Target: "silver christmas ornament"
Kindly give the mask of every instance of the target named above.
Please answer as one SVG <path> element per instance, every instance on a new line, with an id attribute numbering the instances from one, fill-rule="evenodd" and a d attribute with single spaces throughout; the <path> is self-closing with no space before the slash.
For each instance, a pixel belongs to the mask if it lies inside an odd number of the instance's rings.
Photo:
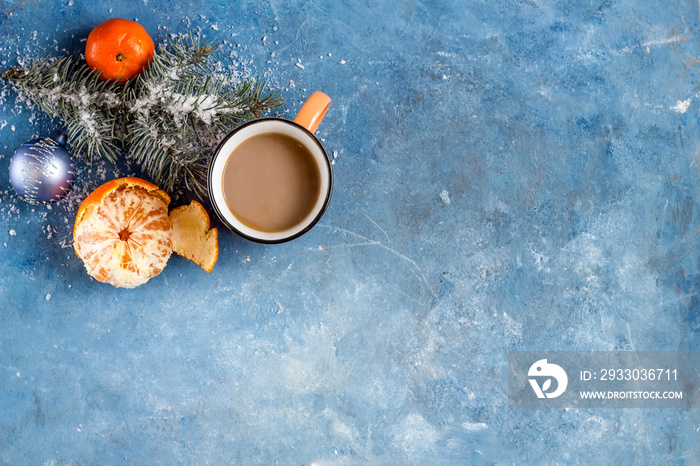
<path id="1" fill-rule="evenodd" d="M 67 135 L 64 130 L 58 130 L 49 138 L 41 138 L 32 140 L 20 146 L 11 158 L 9 170 L 10 183 L 14 189 L 23 199 L 32 204 L 39 205 L 44 205 L 56 202 L 64 198 L 71 190 L 75 181 L 76 173 L 76 167 L 66 147 Z"/>

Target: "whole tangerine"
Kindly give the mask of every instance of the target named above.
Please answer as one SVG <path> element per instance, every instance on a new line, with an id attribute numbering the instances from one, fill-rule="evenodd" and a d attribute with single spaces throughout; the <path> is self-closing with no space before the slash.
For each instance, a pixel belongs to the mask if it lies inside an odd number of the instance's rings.
<path id="1" fill-rule="evenodd" d="M 121 82 L 127 81 L 142 72 L 153 58 L 155 47 L 153 40 L 142 26 L 135 21 L 119 18 L 113 18 L 95 27 L 90 33 L 87 39 L 85 55 L 88 66 L 95 71 L 99 71 L 101 80 L 113 80 Z"/>

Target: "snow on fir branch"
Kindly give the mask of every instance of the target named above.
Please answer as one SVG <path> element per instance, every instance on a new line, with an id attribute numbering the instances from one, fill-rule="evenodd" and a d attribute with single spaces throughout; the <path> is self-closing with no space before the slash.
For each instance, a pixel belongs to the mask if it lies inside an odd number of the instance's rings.
<path id="1" fill-rule="evenodd" d="M 219 47 L 210 42 L 202 42 L 199 36 L 182 36 L 159 48 L 147 70 L 125 83 L 103 81 L 84 62 L 70 57 L 37 59 L 25 68 L 12 68 L 2 75 L 14 82 L 17 92 L 24 95 L 46 113 L 63 121 L 68 132 L 71 150 L 90 161 L 102 157 L 114 162 L 123 154 L 131 158 L 162 188 L 171 193 L 182 185 L 202 198 L 207 197 L 206 176 L 213 150 L 222 137 L 241 123 L 283 104 L 279 91 L 265 93 L 265 82 L 250 79 L 232 83 L 229 77 L 213 73 L 213 55 Z"/>

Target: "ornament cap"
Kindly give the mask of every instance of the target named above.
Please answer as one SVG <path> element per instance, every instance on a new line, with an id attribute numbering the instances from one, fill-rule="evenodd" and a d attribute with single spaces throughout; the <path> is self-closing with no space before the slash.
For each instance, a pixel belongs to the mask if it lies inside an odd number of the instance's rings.
<path id="1" fill-rule="evenodd" d="M 58 129 L 51 135 L 51 139 L 53 139 L 59 146 L 64 147 L 66 146 L 67 142 L 67 136 L 68 136 L 67 132 L 63 129 Z"/>

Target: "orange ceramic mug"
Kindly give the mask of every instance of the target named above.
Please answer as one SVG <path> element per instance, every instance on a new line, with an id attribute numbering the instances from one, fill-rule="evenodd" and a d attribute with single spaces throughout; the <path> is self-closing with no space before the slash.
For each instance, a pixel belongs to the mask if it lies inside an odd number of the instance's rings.
<path id="1" fill-rule="evenodd" d="M 326 94 L 316 91 L 307 100 L 293 121 L 279 118 L 261 118 L 245 123 L 227 135 L 215 151 L 208 173 L 208 189 L 211 202 L 217 214 L 224 224 L 244 238 L 261 243 L 281 243 L 298 237 L 311 229 L 320 219 L 328 206 L 332 192 L 333 178 L 330 159 L 322 144 L 313 134 L 329 108 L 330 99 Z"/>

